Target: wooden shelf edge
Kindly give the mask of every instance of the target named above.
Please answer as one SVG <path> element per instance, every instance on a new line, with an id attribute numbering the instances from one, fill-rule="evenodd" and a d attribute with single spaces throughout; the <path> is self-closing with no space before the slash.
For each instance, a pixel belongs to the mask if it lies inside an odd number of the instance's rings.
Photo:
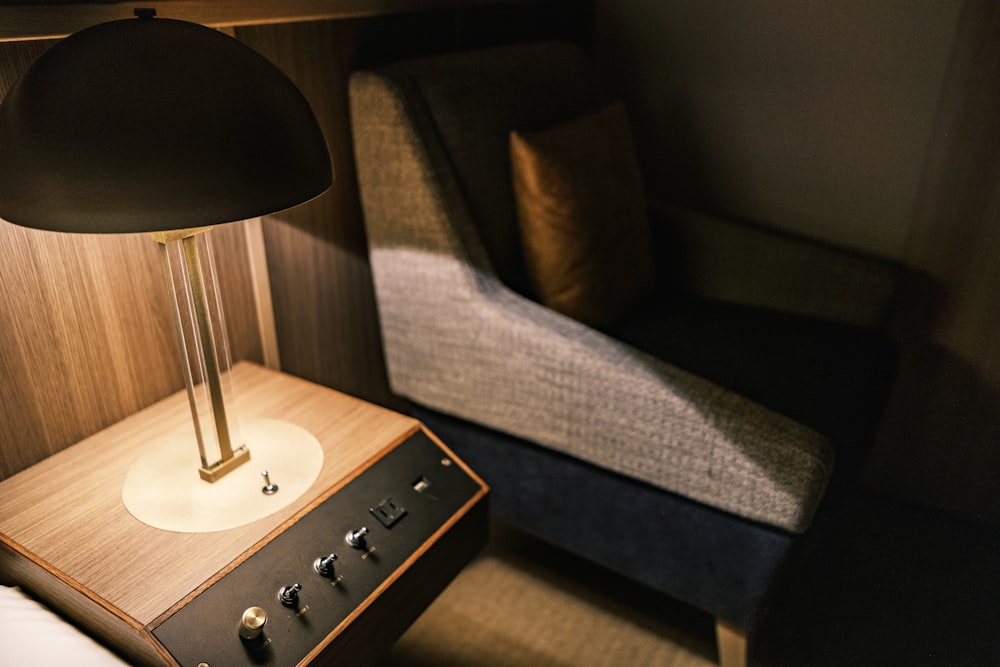
<path id="1" fill-rule="evenodd" d="M 132 17 L 135 7 L 154 7 L 160 17 L 180 19 L 214 27 L 226 27 L 366 17 L 462 7 L 513 4 L 527 0 L 408 0 L 404 2 L 389 2 L 383 0 L 273 0 L 266 2 L 254 2 L 247 0 L 168 0 L 144 2 L 140 0 L 136 2 L 49 4 L 45 5 L 21 5 L 0 8 L 0 41 L 19 41 L 63 37 L 99 23 Z"/>

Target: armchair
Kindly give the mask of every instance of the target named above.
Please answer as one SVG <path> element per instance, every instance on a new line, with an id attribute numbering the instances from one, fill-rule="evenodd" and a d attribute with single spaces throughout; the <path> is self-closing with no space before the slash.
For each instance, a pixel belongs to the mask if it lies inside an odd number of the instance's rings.
<path id="1" fill-rule="evenodd" d="M 499 519 L 707 611 L 717 619 L 721 660 L 728 665 L 745 664 L 748 634 L 760 624 L 803 547 L 818 538 L 842 491 L 863 465 L 893 373 L 894 347 L 873 327 L 884 313 L 895 277 L 891 265 L 736 223 L 675 211 L 653 216 L 656 239 L 665 240 L 670 253 L 657 255 L 657 286 L 624 316 L 599 330 L 540 304 L 526 272 L 511 181 L 510 132 L 551 127 L 611 100 L 581 50 L 563 43 L 538 43 L 428 58 L 355 72 L 349 85 L 358 176 L 390 383 L 394 392 L 410 401 L 415 415 L 447 441 L 492 486 L 492 510 Z M 830 312 L 840 321 L 819 319 Z"/>

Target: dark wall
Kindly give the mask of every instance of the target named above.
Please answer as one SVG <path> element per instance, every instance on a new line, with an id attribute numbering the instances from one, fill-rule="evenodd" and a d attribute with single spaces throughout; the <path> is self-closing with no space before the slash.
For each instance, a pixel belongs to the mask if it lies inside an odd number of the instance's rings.
<path id="1" fill-rule="evenodd" d="M 652 199 L 710 210 L 897 260 L 905 267 L 895 333 L 904 344 L 903 368 L 868 475 L 871 484 L 917 501 L 952 510 L 969 519 L 1000 525 L 1000 499 L 991 480 L 1000 469 L 1000 268 L 1000 22 L 1000 5 L 990 0 L 806 3 L 781 0 L 640 3 L 594 0 L 593 48 L 631 105 Z"/>
<path id="2" fill-rule="evenodd" d="M 685 0 L 657 3 L 594 1 L 594 49 L 624 90 L 638 127 L 650 193 L 656 199 L 706 208 L 890 258 L 903 257 L 911 216 L 961 8 L 961 2 L 840 2 L 814 3 L 762 0 L 717 3 Z"/>

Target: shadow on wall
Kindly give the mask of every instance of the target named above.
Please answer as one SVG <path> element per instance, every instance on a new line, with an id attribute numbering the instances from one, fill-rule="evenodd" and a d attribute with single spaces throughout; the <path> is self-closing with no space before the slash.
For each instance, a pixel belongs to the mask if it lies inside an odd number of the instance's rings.
<path id="1" fill-rule="evenodd" d="M 984 350 L 970 359 L 936 339 L 947 340 L 946 331 L 958 298 L 947 286 L 927 273 L 909 268 L 901 279 L 896 315 L 891 326 L 900 343 L 901 354 L 896 382 L 865 477 L 867 484 L 921 504 L 929 504 L 961 516 L 965 520 L 1000 528 L 1000 496 L 995 491 L 992 473 L 1000 470 L 1000 449 L 996 443 L 1000 430 L 1000 376 L 989 371 L 989 352 Z"/>
<path id="2" fill-rule="evenodd" d="M 898 380 L 885 417 L 878 445 L 869 464 L 866 481 L 902 497 L 917 500 L 932 498 L 935 505 L 979 523 L 1000 527 L 1000 495 L 995 492 L 994 472 L 1000 471 L 1000 448 L 996 445 L 1000 430 L 1000 384 L 944 347 L 928 341 L 906 341 L 903 346 Z M 974 477 L 966 471 L 978 471 Z"/>

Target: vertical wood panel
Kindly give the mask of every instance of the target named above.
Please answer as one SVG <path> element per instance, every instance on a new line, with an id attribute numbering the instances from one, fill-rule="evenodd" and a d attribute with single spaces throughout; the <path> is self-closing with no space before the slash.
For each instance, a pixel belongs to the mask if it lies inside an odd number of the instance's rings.
<path id="1" fill-rule="evenodd" d="M 106 236 L 49 232 L 25 229 L 0 220 L 0 478 L 8 476 L 182 388 L 177 346 L 157 245 L 145 234 Z M 245 237 L 241 223 L 220 227 L 212 233 L 234 359 L 261 360 L 261 346 L 254 311 Z M 19 42 L 0 44 L 0 95 L 5 95 L 15 79 L 50 43 Z"/>
<path id="2" fill-rule="evenodd" d="M 0 388 L 3 410 L 0 420 L 0 467 L 7 476 L 182 387 L 165 289 L 155 246 L 145 235 L 106 237 L 26 230 L 3 222 L 0 228 L 0 284 L 3 290 L 0 311 Z"/>
<path id="3" fill-rule="evenodd" d="M 0 467 L 0 477 L 6 477 L 182 388 L 177 344 L 157 247 L 146 234 L 107 236 L 57 233 L 26 229 L 0 221 Z M 213 238 L 233 358 L 260 361 L 262 357 L 244 244 L 240 244 L 240 225 L 231 225 Z"/>
<path id="4" fill-rule="evenodd" d="M 250 246 L 248 240 L 247 225 L 254 221 L 244 221 L 217 226 L 210 232 L 231 354 L 233 362 L 247 360 L 262 363 L 264 359 L 261 321 L 257 313 L 258 308 L 265 304 L 258 305 L 255 284 L 258 277 L 267 280 L 266 267 L 253 268 Z"/>
<path id="5" fill-rule="evenodd" d="M 265 237 L 282 366 L 285 371 L 383 405 L 391 402 L 385 368 L 355 177 L 346 92 L 346 81 L 357 42 L 358 26 L 354 20 L 237 28 L 237 37 L 282 68 L 303 92 L 317 115 L 330 148 L 334 166 L 334 185 L 326 194 L 302 206 L 265 218 Z"/>
<path id="6" fill-rule="evenodd" d="M 265 242 L 263 230 L 263 222 L 260 217 L 245 222 L 246 240 L 253 286 L 255 293 L 255 304 L 258 327 L 260 332 L 263 363 L 268 367 L 275 370 L 280 370 L 280 359 L 269 274 L 267 263 Z"/>

